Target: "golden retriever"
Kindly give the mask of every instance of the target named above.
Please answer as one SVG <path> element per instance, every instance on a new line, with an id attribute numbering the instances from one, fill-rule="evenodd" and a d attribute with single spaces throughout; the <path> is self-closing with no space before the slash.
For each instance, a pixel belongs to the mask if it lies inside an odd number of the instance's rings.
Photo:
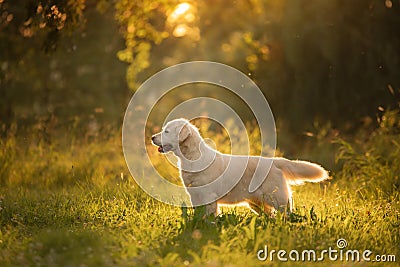
<path id="1" fill-rule="evenodd" d="M 317 164 L 304 161 L 284 159 L 276 157 L 272 158 L 252 156 L 244 156 L 223 154 L 207 145 L 196 127 L 185 119 L 176 119 L 167 123 L 161 132 L 152 136 L 152 143 L 157 146 L 160 153 L 173 152 L 178 158 L 181 179 L 190 197 L 192 206 L 206 205 L 206 213 L 215 215 L 219 213 L 218 205 L 237 205 L 245 203 L 256 213 L 262 211 L 272 214 L 275 210 L 291 212 L 293 207 L 290 185 L 297 185 L 306 182 L 320 182 L 329 178 L 328 172 Z M 259 186 L 250 192 L 249 188 L 253 178 L 261 181 Z"/>

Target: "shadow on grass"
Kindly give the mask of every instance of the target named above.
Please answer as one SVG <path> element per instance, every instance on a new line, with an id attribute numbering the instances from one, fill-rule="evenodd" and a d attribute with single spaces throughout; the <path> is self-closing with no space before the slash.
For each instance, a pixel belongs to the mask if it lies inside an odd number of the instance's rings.
<path id="1" fill-rule="evenodd" d="M 204 207 L 199 207 L 193 210 L 192 209 L 182 208 L 182 216 L 178 233 L 171 241 L 158 249 L 157 254 L 163 259 L 174 261 L 179 258 L 184 262 L 191 262 L 199 264 L 204 263 L 204 258 L 208 257 L 203 254 L 214 248 L 219 251 L 221 246 L 223 247 L 230 243 L 230 240 L 234 240 L 243 236 L 243 240 L 239 241 L 244 253 L 253 253 L 254 249 L 258 246 L 255 242 L 259 231 L 268 227 L 278 226 L 287 223 L 298 223 L 316 221 L 316 215 L 313 208 L 305 215 L 295 212 L 289 215 L 279 213 L 274 216 L 264 213 L 257 215 L 249 211 L 239 212 L 235 209 L 229 210 L 216 217 L 212 216 L 206 216 Z"/>
<path id="2" fill-rule="evenodd" d="M 230 213 L 225 213 L 217 217 L 212 215 L 208 216 L 205 215 L 205 207 L 199 207 L 195 209 L 182 208 L 182 214 L 178 229 L 178 234 L 172 239 L 170 243 L 159 248 L 158 254 L 163 258 L 168 258 L 168 255 L 181 258 L 184 263 L 184 261 L 193 262 L 200 261 L 202 250 L 206 247 L 219 246 L 221 241 L 221 232 L 224 227 L 233 227 L 242 223 L 245 219 L 244 215 L 239 215 L 232 212 Z"/>

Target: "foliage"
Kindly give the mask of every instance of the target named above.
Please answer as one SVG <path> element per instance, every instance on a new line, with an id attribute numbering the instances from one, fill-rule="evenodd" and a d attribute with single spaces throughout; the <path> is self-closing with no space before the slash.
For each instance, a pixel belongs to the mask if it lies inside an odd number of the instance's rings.
<path id="1" fill-rule="evenodd" d="M 33 188 L 58 188 L 70 185 L 91 184 L 103 185 L 111 182 L 112 183 L 128 177 L 128 172 L 124 166 L 124 161 L 121 152 L 120 138 L 118 133 L 111 136 L 100 132 L 86 132 L 84 136 L 81 135 L 80 130 L 73 127 L 69 129 L 71 136 L 67 141 L 56 137 L 57 131 L 53 129 L 52 132 L 43 132 L 40 128 L 32 130 L 35 132 L 28 138 L 19 138 L 16 134 L 17 131 L 14 126 L 14 132 L 9 132 L 7 138 L 0 140 L 1 147 L 0 156 L 0 185 L 10 188 L 23 186 Z"/>
<path id="2" fill-rule="evenodd" d="M 136 1 L 122 0 L 120 1 L 115 1 L 115 18 L 120 26 L 120 30 L 125 40 L 125 49 L 118 52 L 117 55 L 120 60 L 129 64 L 127 71 L 127 81 L 130 88 L 137 89 L 136 79 L 139 73 L 149 67 L 150 63 L 150 51 L 153 44 L 158 45 L 169 35 L 165 28 L 166 12 L 179 1 L 174 0 L 150 1 L 152 0 Z"/>
<path id="3" fill-rule="evenodd" d="M 117 102 L 127 96 L 126 86 L 135 90 L 143 80 L 165 67 L 188 60 L 211 60 L 228 64 L 249 74 L 258 84 L 266 96 L 277 119 L 286 122 L 291 131 L 303 131 L 317 121 L 324 124 L 329 120 L 335 128 L 354 131 L 360 124 L 359 118 L 366 116 L 373 117 L 377 106 L 397 107 L 399 99 L 399 86 L 397 76 L 400 68 L 397 50 L 400 41 L 398 31 L 400 20 L 398 3 L 390 0 L 356 0 L 351 2 L 314 0 L 310 1 L 236 1 L 233 5 L 208 0 L 183 2 L 175 0 L 139 1 L 116 0 L 112 1 L 14 1 L 4 0 L 0 2 L 1 24 L 0 56 L 1 66 L 0 84 L 2 93 L 0 115 L 6 120 L 11 117 L 26 117 L 29 110 L 37 115 L 49 106 L 50 113 L 56 112 L 58 107 L 64 105 L 65 90 L 75 97 L 67 109 L 73 114 L 75 106 L 81 112 L 87 112 L 87 102 L 99 101 L 108 105 L 107 96 L 111 94 Z M 106 57 L 107 53 L 128 64 L 127 68 Z M 104 76 L 108 82 L 85 86 L 91 81 Z M 62 119 L 66 120 L 75 115 L 63 110 Z M 40 51 L 56 49 L 55 53 L 44 56 Z M 121 113 L 121 109 L 111 106 L 110 114 Z M 119 119 L 118 115 L 113 115 L 113 119 Z"/>
<path id="4" fill-rule="evenodd" d="M 397 107 L 399 98 L 399 86 L 397 76 L 400 66 L 399 56 L 396 50 L 400 41 L 397 29 L 400 22 L 399 10 L 400 5 L 391 1 L 375 0 L 358 0 L 345 3 L 337 1 L 238 1 L 228 6 L 222 2 L 204 0 L 194 3 L 187 1 L 196 7 L 196 14 L 199 18 L 198 24 L 188 27 L 188 33 L 198 29 L 200 38 L 195 38 L 189 34 L 179 37 L 172 35 L 158 46 L 153 46 L 151 61 L 155 66 L 149 69 L 147 77 L 163 67 L 190 60 L 211 60 L 228 64 L 249 74 L 258 84 L 266 96 L 276 116 L 290 123 L 291 131 L 311 125 L 316 119 L 320 122 L 331 121 L 334 127 L 343 128 L 344 124 L 350 124 L 353 130 L 360 125 L 359 118 L 368 115 L 373 117 L 376 109 L 379 105 Z"/>
<path id="5" fill-rule="evenodd" d="M 358 140 L 354 143 L 350 143 L 340 139 L 338 141 L 341 145 L 337 155 L 337 161 L 343 161 L 343 169 L 341 173 L 342 179 L 345 181 L 352 179 L 353 190 L 360 194 L 363 198 L 370 198 L 382 194 L 385 196 L 389 196 L 400 190 L 400 180 L 399 176 L 400 170 L 400 118 L 399 110 L 386 110 L 379 119 L 379 127 L 371 133 L 366 136 L 359 134 L 363 138 Z"/>
<path id="6" fill-rule="evenodd" d="M 66 26 L 58 31 L 59 37 L 56 50 L 44 53 L 42 49 L 45 35 L 51 29 L 45 28 L 35 28 L 33 24 L 37 19 L 32 19 L 32 25 L 28 26 L 35 29 L 35 34 L 30 37 L 23 37 L 18 30 L 19 25 L 16 16 L 24 17 L 25 5 L 14 1 L 9 2 L 5 1 L 2 5 L 3 10 L 7 5 L 10 10 L 16 10 L 10 25 L 0 31 L 1 39 L 0 46 L 5 46 L 0 51 L 0 90 L 1 94 L 0 107 L 1 127 L 9 127 L 18 120 L 20 127 L 30 127 L 39 120 L 56 117 L 59 124 L 68 125 L 78 117 L 79 120 L 94 121 L 98 123 L 108 123 L 112 122 L 119 125 L 127 98 L 129 94 L 124 77 L 125 66 L 114 56 L 122 44 L 122 39 L 119 35 L 117 25 L 108 22 L 114 18 L 112 12 L 96 12 L 91 4 L 85 11 L 83 20 L 73 25 L 71 15 L 67 12 Z M 59 6 L 60 12 L 66 12 L 64 7 Z M 65 2 L 56 1 L 60 5 Z"/>
<path id="7" fill-rule="evenodd" d="M 44 1 L 12 1 L 4 0 L 0 2 L 1 19 L 0 28 L 1 38 L 8 41 L 2 43 L 2 56 L 6 56 L 7 60 L 15 60 L 15 58 L 23 55 L 25 51 L 19 50 L 12 51 L 17 48 L 9 44 L 20 42 L 24 38 L 32 41 L 31 44 L 40 46 L 42 44 L 45 51 L 55 50 L 58 44 L 58 40 L 65 27 L 69 32 L 76 28 L 81 27 L 85 20 L 83 14 L 86 4 L 86 0 L 70 0 L 56 1 L 52 0 Z"/>

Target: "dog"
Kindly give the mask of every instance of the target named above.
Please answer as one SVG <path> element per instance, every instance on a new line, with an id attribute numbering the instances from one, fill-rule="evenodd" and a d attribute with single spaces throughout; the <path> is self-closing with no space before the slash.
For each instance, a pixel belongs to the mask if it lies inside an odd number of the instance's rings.
<path id="1" fill-rule="evenodd" d="M 197 128 L 186 119 L 176 119 L 167 123 L 160 132 L 152 136 L 152 143 L 158 147 L 158 152 L 163 153 L 173 152 L 178 158 L 178 166 L 180 170 L 180 177 L 190 198 L 193 207 L 206 205 L 206 214 L 220 214 L 219 205 L 246 205 L 257 214 L 262 211 L 272 215 L 277 211 L 285 211 L 289 213 L 293 211 L 292 193 L 289 185 L 298 185 L 307 182 L 320 182 L 330 178 L 328 172 L 319 165 L 305 161 L 287 159 L 279 157 L 268 158 L 264 157 L 222 154 L 205 143 Z M 253 178 L 262 179 L 259 187 L 250 192 L 249 187 Z"/>

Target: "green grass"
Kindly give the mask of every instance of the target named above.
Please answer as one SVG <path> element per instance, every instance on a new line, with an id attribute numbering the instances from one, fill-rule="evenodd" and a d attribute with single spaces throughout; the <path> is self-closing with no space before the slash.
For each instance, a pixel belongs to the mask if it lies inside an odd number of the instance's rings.
<path id="1" fill-rule="evenodd" d="M 1 266 L 78 266 L 83 264 L 87 266 L 176 266 L 188 264 L 192 266 L 260 266 L 266 263 L 258 260 L 256 256 L 257 251 L 267 245 L 269 249 L 299 250 L 312 249 L 319 251 L 332 247 L 336 249 L 336 242 L 340 237 L 347 240 L 349 249 L 370 250 L 375 254 L 392 254 L 399 258 L 399 241 L 400 211 L 399 194 L 387 199 L 382 197 L 372 201 L 363 201 L 354 194 L 332 184 L 326 189 L 317 185 L 312 185 L 296 188 L 295 200 L 298 204 L 295 216 L 288 218 L 279 214 L 274 219 L 265 215 L 257 216 L 242 208 L 225 210 L 222 216 L 215 219 L 203 219 L 189 210 L 187 214 L 180 209 L 154 200 L 132 184 L 125 183 L 103 188 L 76 188 L 65 191 L 41 192 L 16 189 L 1 194 L 1 216 L 0 253 Z M 333 262 L 324 262 L 329 266 Z M 337 262 L 340 266 L 345 263 Z"/>
<path id="2" fill-rule="evenodd" d="M 400 204 L 399 183 L 400 153 L 398 127 L 396 123 L 384 124 L 360 140 L 338 140 L 339 146 L 337 160 L 341 170 L 331 174 L 333 178 L 330 182 L 293 187 L 296 212 L 290 216 L 279 214 L 272 218 L 264 214 L 256 215 L 243 207 L 224 209 L 222 216 L 215 218 L 203 218 L 201 210 L 183 209 L 165 204 L 153 199 L 141 190 L 127 173 L 120 146 L 119 134 L 87 141 L 22 142 L 15 132 L 1 139 L 0 170 L 0 266 L 249 266 L 286 265 L 274 256 L 274 260 L 258 261 L 257 252 L 267 244 L 269 250 L 301 251 L 313 249 L 318 253 L 328 248 L 337 249 L 336 241 L 343 237 L 348 243 L 347 249 L 363 251 L 367 249 L 372 251 L 371 260 L 377 255 L 395 255 L 397 263 L 374 263 L 377 266 L 397 266 L 400 259 Z M 327 256 L 321 266 L 353 266 L 353 262 L 339 261 L 329 261 Z M 398 121 L 398 113 L 388 114 L 392 120 Z M 314 262 L 297 262 L 296 265 L 310 265 Z M 372 263 L 360 262 L 360 266 L 368 266 Z"/>

